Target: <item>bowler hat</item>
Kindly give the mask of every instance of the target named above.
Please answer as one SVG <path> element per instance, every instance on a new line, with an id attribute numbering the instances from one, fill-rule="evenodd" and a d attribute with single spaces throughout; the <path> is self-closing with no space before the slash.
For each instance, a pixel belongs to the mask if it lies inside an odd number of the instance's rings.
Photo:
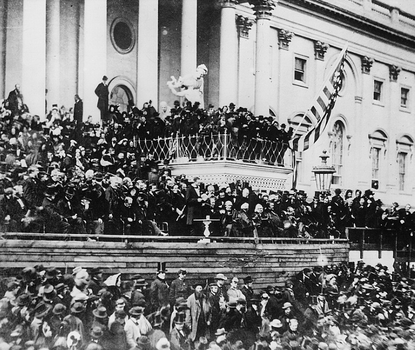
<path id="1" fill-rule="evenodd" d="M 217 336 L 219 336 L 227 334 L 226 330 L 224 328 L 220 328 L 219 330 L 218 328 L 214 335 Z"/>
<path id="2" fill-rule="evenodd" d="M 93 309 L 93 314 L 96 318 L 100 318 L 103 319 L 108 317 L 107 311 L 105 307 L 104 306 L 100 306 L 94 310 Z"/>
<path id="3" fill-rule="evenodd" d="M 228 303 L 228 307 L 232 309 L 236 308 L 237 304 L 237 302 L 235 301 L 229 301 Z"/>
<path id="4" fill-rule="evenodd" d="M 144 310 L 143 309 L 143 308 L 139 306 L 134 306 L 136 307 L 131 308 L 129 313 L 130 313 L 131 316 L 137 317 L 142 315 Z"/>
<path id="5" fill-rule="evenodd" d="M 102 79 L 103 81 L 107 81 L 108 79 L 108 78 L 105 74 Z"/>
<path id="6" fill-rule="evenodd" d="M 100 268 L 95 267 L 90 270 L 90 275 L 97 275 L 103 272 Z"/>
<path id="7" fill-rule="evenodd" d="M 96 326 L 94 327 L 93 327 L 90 333 L 90 336 L 93 338 L 101 338 L 103 335 L 103 331 L 100 326 Z"/>
<path id="8" fill-rule="evenodd" d="M 271 327 L 274 328 L 282 328 L 283 326 L 282 322 L 278 319 L 274 319 L 270 324 Z"/>
<path id="9" fill-rule="evenodd" d="M 84 305 L 80 302 L 76 302 L 72 305 L 71 309 L 71 313 L 74 314 L 79 314 L 85 311 L 85 309 Z"/>
<path id="10" fill-rule="evenodd" d="M 150 341 L 148 337 L 146 336 L 141 336 L 136 339 L 137 345 L 142 346 L 148 346 L 150 345 Z"/>
<path id="11" fill-rule="evenodd" d="M 294 306 L 289 302 L 285 302 L 283 305 L 283 309 L 291 308 Z"/>
<path id="12" fill-rule="evenodd" d="M 43 303 L 39 303 L 36 307 L 34 311 L 36 319 L 37 318 L 41 318 L 47 315 L 50 311 L 52 307 L 53 306 Z"/>
<path id="13" fill-rule="evenodd" d="M 63 314 L 66 310 L 66 306 L 60 303 L 59 303 L 54 306 L 52 311 L 54 315 L 59 315 Z"/>
<path id="14" fill-rule="evenodd" d="M 215 277 L 216 280 L 222 280 L 226 281 L 227 279 L 227 278 L 224 274 L 220 273 L 218 273 Z"/>

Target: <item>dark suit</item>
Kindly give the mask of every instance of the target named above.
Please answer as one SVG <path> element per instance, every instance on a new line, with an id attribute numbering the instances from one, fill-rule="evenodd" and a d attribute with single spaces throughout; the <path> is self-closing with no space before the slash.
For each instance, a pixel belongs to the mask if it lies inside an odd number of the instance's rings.
<path id="1" fill-rule="evenodd" d="M 194 218 L 201 215 L 201 205 L 199 201 L 198 200 L 200 197 L 196 190 L 194 186 L 190 185 L 187 189 L 186 194 L 187 216 L 186 224 L 188 225 L 192 225 L 193 223 Z"/>
<path id="2" fill-rule="evenodd" d="M 74 107 L 74 120 L 77 121 L 78 124 L 82 123 L 83 119 L 83 102 L 80 98 L 79 100 L 75 102 Z"/>
<path id="3" fill-rule="evenodd" d="M 106 121 L 107 119 L 108 112 L 109 96 L 109 91 L 108 86 L 101 82 L 96 88 L 95 91 L 96 96 L 97 95 L 98 99 L 97 106 L 101 113 L 101 120 Z"/>

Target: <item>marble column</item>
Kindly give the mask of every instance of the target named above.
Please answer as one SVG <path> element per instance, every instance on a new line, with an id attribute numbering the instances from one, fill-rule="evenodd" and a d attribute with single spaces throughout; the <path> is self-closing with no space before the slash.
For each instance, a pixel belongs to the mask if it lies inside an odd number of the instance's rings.
<path id="1" fill-rule="evenodd" d="M 0 96 L 7 98 L 5 90 L 5 83 L 6 77 L 5 73 L 6 63 L 6 41 L 7 19 L 7 0 L 0 0 Z"/>
<path id="2" fill-rule="evenodd" d="M 58 104 L 59 108 L 62 103 L 60 99 L 60 21 L 60 0 L 47 0 L 46 7 L 46 41 L 47 45 L 46 60 L 46 89 L 48 90 L 47 99 L 47 112 L 51 109 L 53 104 Z"/>
<path id="3" fill-rule="evenodd" d="M 237 73 L 238 65 L 238 57 L 237 53 L 238 45 L 238 35 L 235 20 L 235 6 L 236 0 L 219 0 L 222 7 L 221 12 L 220 43 L 220 57 L 219 80 L 219 106 L 229 105 L 232 102 L 237 104 L 237 89 L 238 77 Z"/>
<path id="4" fill-rule="evenodd" d="M 23 17 L 22 40 L 22 78 L 21 89 L 24 99 L 24 103 L 28 106 L 31 113 L 40 116 L 41 120 L 45 120 L 45 79 L 46 69 L 45 65 L 46 59 L 46 0 L 23 0 Z"/>
<path id="5" fill-rule="evenodd" d="M 269 94 L 270 88 L 270 80 L 271 68 L 269 59 L 270 37 L 270 22 L 271 12 L 275 5 L 274 1 L 266 0 L 250 0 L 250 2 L 254 7 L 256 18 L 256 54 L 255 77 L 255 102 L 254 109 L 255 115 L 259 115 L 268 116 L 269 112 L 269 102 L 270 98 Z"/>
<path id="6" fill-rule="evenodd" d="M 100 122 L 100 112 L 97 106 L 97 97 L 94 92 L 96 87 L 101 81 L 103 76 L 107 75 L 110 81 L 113 77 L 109 76 L 107 72 L 107 0 L 87 0 L 84 4 L 84 50 L 83 54 L 84 82 L 84 95 L 83 99 L 84 103 L 84 119 L 91 115 L 95 123 Z"/>
<path id="7" fill-rule="evenodd" d="M 197 6 L 198 0 L 182 0 L 182 16 L 181 39 L 181 76 L 193 73 L 198 65 L 197 58 Z"/>
<path id="8" fill-rule="evenodd" d="M 159 39 L 158 26 L 158 0 L 139 0 L 137 51 L 137 89 L 136 104 L 140 109 L 145 101 L 152 100 L 154 106 L 158 106 L 158 43 Z"/>

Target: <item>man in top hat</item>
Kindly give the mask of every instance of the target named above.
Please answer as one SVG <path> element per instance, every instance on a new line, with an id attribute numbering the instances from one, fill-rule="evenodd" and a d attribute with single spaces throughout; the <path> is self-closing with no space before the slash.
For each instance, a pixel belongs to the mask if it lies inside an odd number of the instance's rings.
<path id="1" fill-rule="evenodd" d="M 252 299 L 254 295 L 253 284 L 253 280 L 251 276 L 247 276 L 242 280 L 244 281 L 244 285 L 242 286 L 241 291 L 245 297 L 245 298 L 247 301 L 249 303 L 251 299 Z"/>
<path id="2" fill-rule="evenodd" d="M 187 299 L 188 297 L 191 293 L 191 288 L 189 284 L 186 280 L 187 272 L 184 268 L 180 268 L 178 272 L 178 277 L 174 280 L 172 282 L 170 286 L 169 296 L 170 304 L 173 305 L 175 304 L 176 300 L 180 297 Z"/>
<path id="3" fill-rule="evenodd" d="M 177 316 L 174 327 L 170 334 L 170 341 L 172 350 L 190 350 L 190 344 L 187 339 L 188 339 L 188 330 L 185 326 L 185 312 L 181 312 L 176 315 Z"/>
<path id="4" fill-rule="evenodd" d="M 161 307 L 169 305 L 169 287 L 166 281 L 166 264 L 167 263 L 163 262 L 158 263 L 157 276 L 155 280 L 151 283 L 150 290 L 150 302 L 153 311 L 159 310 Z"/>
<path id="5" fill-rule="evenodd" d="M 36 339 L 41 335 L 42 331 L 42 327 L 44 320 L 49 314 L 53 307 L 49 305 L 44 303 L 40 303 L 35 307 L 34 312 L 34 317 L 30 325 L 31 334 L 34 340 L 35 339 Z"/>
<path id="6" fill-rule="evenodd" d="M 107 85 L 108 80 L 107 76 L 103 75 L 102 82 L 96 87 L 95 92 L 98 98 L 97 106 L 100 111 L 101 117 L 101 121 L 103 122 L 107 122 L 108 116 L 109 93 L 108 85 L 108 83 Z"/>
<path id="7" fill-rule="evenodd" d="M 103 279 L 102 270 L 99 268 L 95 267 L 90 270 L 89 276 L 90 274 L 90 279 L 88 284 L 88 288 L 91 290 L 94 295 L 97 295 L 99 290 L 102 289 L 103 285 Z"/>

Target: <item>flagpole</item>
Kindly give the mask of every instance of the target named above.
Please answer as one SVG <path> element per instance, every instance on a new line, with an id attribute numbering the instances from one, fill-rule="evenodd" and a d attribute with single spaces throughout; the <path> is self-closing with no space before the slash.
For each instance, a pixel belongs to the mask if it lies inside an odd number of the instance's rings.
<path id="1" fill-rule="evenodd" d="M 344 54 L 348 47 L 348 42 L 347 42 L 341 52 L 338 58 L 333 66 L 333 70 L 330 73 L 322 86 L 324 89 L 324 87 L 330 79 L 335 71 Z M 294 138 L 297 132 L 304 121 L 307 115 L 310 110 L 310 107 L 303 115 L 303 116 L 300 122 L 295 130 L 292 135 L 292 138 Z M 317 94 L 315 98 L 312 100 L 316 100 L 318 97 L 320 93 L 321 89 L 319 89 Z M 317 121 L 316 125 L 320 122 L 318 121 Z"/>

